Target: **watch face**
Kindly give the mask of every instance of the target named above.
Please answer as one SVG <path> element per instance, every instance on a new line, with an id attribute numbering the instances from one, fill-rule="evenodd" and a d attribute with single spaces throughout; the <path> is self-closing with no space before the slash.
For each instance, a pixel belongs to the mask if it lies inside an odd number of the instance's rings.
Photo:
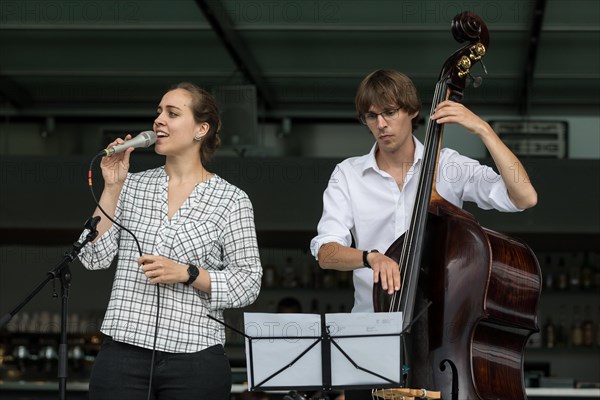
<path id="1" fill-rule="evenodd" d="M 197 267 L 193 265 L 189 265 L 188 270 L 188 274 L 189 272 L 190 277 L 196 277 L 199 275 L 199 271 Z"/>
<path id="2" fill-rule="evenodd" d="M 189 276 L 189 278 L 187 282 L 184 283 L 187 285 L 189 285 L 194 282 L 194 281 L 199 275 L 199 271 L 197 267 L 193 265 L 190 264 L 187 269 Z"/>

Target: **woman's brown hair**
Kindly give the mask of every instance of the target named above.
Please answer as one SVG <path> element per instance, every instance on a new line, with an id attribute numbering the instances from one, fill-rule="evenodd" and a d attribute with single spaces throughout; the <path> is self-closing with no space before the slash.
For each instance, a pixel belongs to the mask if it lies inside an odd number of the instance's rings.
<path id="1" fill-rule="evenodd" d="M 204 167 L 207 167 L 206 163 L 210 161 L 216 150 L 221 144 L 220 134 L 221 128 L 221 122 L 218 108 L 216 100 L 212 94 L 196 85 L 189 82 L 182 82 L 173 86 L 170 90 L 181 89 L 185 90 L 191 95 L 192 101 L 190 108 L 192 110 L 195 122 L 200 123 L 205 122 L 209 124 L 209 129 L 205 136 L 203 136 L 200 146 L 201 161 Z"/>

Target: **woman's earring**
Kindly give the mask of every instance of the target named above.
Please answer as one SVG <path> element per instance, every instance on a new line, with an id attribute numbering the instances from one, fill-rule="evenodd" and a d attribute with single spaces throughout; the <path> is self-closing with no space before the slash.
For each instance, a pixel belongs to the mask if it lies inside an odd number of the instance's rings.
<path id="1" fill-rule="evenodd" d="M 194 140 L 196 141 L 200 141 L 202 140 L 202 136 L 198 134 L 194 136 Z"/>

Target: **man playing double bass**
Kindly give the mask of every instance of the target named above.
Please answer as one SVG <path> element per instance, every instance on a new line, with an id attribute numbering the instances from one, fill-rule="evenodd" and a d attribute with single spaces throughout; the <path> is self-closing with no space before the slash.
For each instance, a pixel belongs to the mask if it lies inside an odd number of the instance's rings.
<path id="1" fill-rule="evenodd" d="M 352 272 L 355 291 L 353 312 L 374 312 L 372 296 L 373 284 L 381 283 L 381 288 L 391 294 L 401 288 L 399 264 L 384 254 L 390 245 L 408 229 L 415 199 L 419 171 L 423 154 L 423 145 L 413 136 L 421 106 L 415 86 L 407 76 L 397 71 L 377 70 L 368 75 L 359 86 L 355 100 L 356 112 L 361 122 L 367 126 L 376 141 L 369 153 L 363 156 L 349 158 L 338 164 L 332 174 L 323 196 L 323 213 L 318 226 L 318 234 L 311 242 L 311 252 L 317 259 L 321 268 Z M 516 212 L 535 206 L 537 202 L 537 194 L 528 177 L 524 167 L 488 124 L 460 103 L 446 100 L 439 103 L 430 118 L 438 124 L 458 124 L 481 139 L 494 160 L 499 175 L 491 168 L 447 148 L 440 150 L 435 190 L 446 200 L 460 208 L 465 201 L 473 201 L 482 209 L 494 209 L 504 212 Z M 347 391 L 346 400 L 371 398 L 370 391 Z"/>

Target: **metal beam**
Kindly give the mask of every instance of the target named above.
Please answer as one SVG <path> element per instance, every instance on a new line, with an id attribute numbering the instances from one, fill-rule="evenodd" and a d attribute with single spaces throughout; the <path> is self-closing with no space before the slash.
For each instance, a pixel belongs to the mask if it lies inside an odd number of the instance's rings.
<path id="1" fill-rule="evenodd" d="M 253 24 L 249 25 L 231 27 L 236 32 L 304 32 L 315 33 L 332 32 L 351 33 L 355 32 L 366 33 L 447 33 L 448 29 L 445 25 L 362 25 L 358 26 L 348 25 L 322 25 L 300 24 L 287 25 L 279 24 Z M 201 32 L 214 30 L 209 24 L 168 24 L 105 24 L 101 25 L 65 24 L 7 24 L 1 27 L 3 32 L 12 31 L 98 31 L 119 32 L 124 31 L 139 32 L 143 31 L 158 32 Z M 600 33 L 600 27 L 596 26 L 557 25 L 551 26 L 546 25 L 543 30 L 544 32 L 565 33 Z M 494 25 L 493 34 L 521 32 L 525 29 L 520 26 L 506 25 Z"/>
<path id="2" fill-rule="evenodd" d="M 197 4 L 234 61 L 237 67 L 251 84 L 255 85 L 258 93 L 262 98 L 265 104 L 266 108 L 272 108 L 275 103 L 275 98 L 266 82 L 258 65 L 240 35 L 235 30 L 231 19 L 222 5 L 219 0 L 196 0 Z"/>
<path id="3" fill-rule="evenodd" d="M 537 59 L 537 52 L 539 45 L 546 5 L 546 0 L 536 0 L 533 8 L 531 26 L 529 37 L 529 45 L 527 55 L 525 61 L 522 93 L 520 109 L 522 115 L 528 115 L 530 111 L 531 92 L 534 76 L 535 66 Z"/>
<path id="4" fill-rule="evenodd" d="M 0 75 L 0 95 L 2 95 L 17 109 L 21 109 L 29 107 L 33 104 L 33 99 L 29 92 L 16 83 L 11 79 L 9 77 Z"/>

